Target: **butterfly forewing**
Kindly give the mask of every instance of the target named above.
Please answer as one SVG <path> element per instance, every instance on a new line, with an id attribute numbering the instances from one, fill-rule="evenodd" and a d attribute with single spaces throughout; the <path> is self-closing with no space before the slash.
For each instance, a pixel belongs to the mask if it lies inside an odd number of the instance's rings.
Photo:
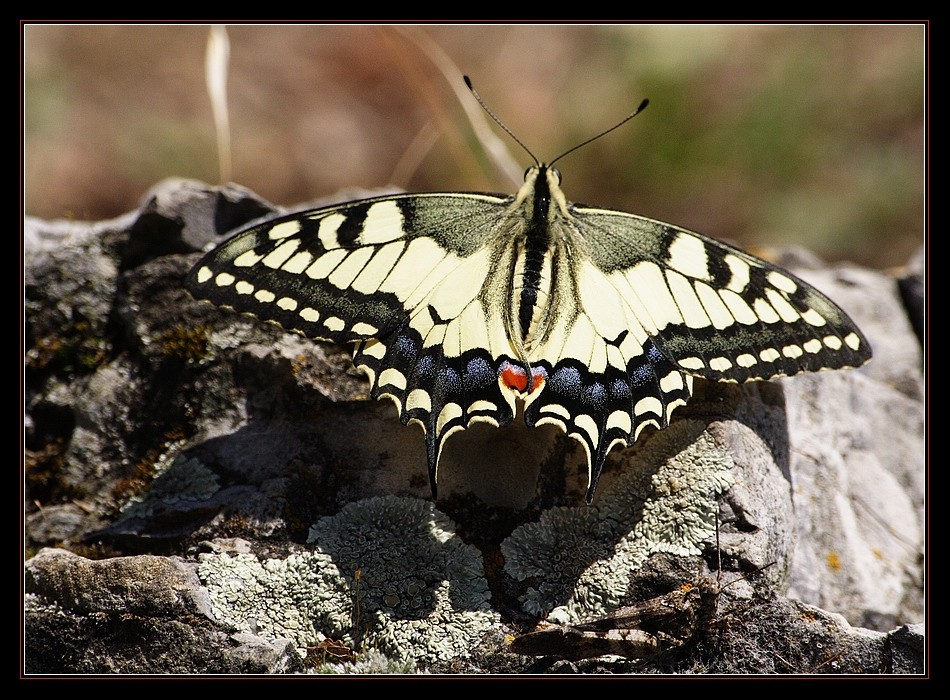
<path id="1" fill-rule="evenodd" d="M 861 366 L 871 357 L 870 345 L 848 316 L 822 293 L 789 272 L 731 246 L 669 224 L 621 212 L 577 206 L 571 208 L 582 234 L 597 242 L 591 247 L 593 263 L 609 277 L 620 297 L 635 305 L 653 330 L 663 338 L 663 347 L 682 370 L 707 379 L 722 381 L 744 381 L 794 375 L 800 372 Z"/>
<path id="2" fill-rule="evenodd" d="M 425 430 L 428 466 L 434 494 L 439 457 L 447 437 L 477 421 L 502 426 L 510 422 L 522 400 L 528 425 L 555 424 L 582 444 L 588 457 L 590 501 L 608 452 L 616 445 L 631 444 L 646 426 L 665 428 L 674 409 L 689 400 L 693 376 L 722 381 L 765 379 L 810 370 L 861 366 L 870 356 L 870 346 L 849 318 L 825 296 L 791 274 L 732 247 L 664 223 L 616 211 L 566 203 L 556 172 L 542 165 L 531 168 L 517 196 L 456 193 L 383 196 L 280 217 L 240 232 L 204 257 L 189 274 L 188 287 L 195 296 L 251 314 L 316 339 L 354 344 L 354 363 L 370 377 L 372 397 L 391 397 L 403 423 L 418 423 Z"/>

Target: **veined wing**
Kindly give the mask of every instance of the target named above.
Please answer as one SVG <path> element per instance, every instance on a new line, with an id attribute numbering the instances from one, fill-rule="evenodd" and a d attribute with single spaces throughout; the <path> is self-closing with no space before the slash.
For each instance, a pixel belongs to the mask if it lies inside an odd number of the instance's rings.
<path id="1" fill-rule="evenodd" d="M 733 247 L 668 224 L 625 213 L 571 204 L 554 238 L 571 242 L 554 251 L 548 274 L 552 277 L 550 307 L 557 316 L 530 358 L 545 378 L 543 389 L 527 397 L 525 418 L 529 425 L 556 424 L 581 443 L 588 454 L 590 502 L 608 452 L 616 445 L 632 444 L 646 426 L 667 427 L 672 411 L 689 400 L 694 375 L 712 380 L 741 382 L 818 370 L 861 366 L 871 357 L 870 345 L 846 314 L 818 290 L 788 272 Z"/>
<path id="2" fill-rule="evenodd" d="M 372 397 L 388 396 L 396 403 L 402 423 L 419 423 L 425 431 L 430 477 L 434 494 L 438 459 L 447 436 L 480 420 L 500 427 L 510 422 L 515 412 L 515 393 L 498 378 L 518 357 L 504 319 L 511 316 L 510 280 L 514 263 L 511 226 L 518 223 L 507 211 L 512 198 L 475 194 L 424 194 L 380 197 L 286 216 L 251 227 L 210 252 L 190 273 L 187 284 L 194 295 L 271 321 L 311 338 L 355 344 L 354 363 L 370 376 Z"/>
<path id="3" fill-rule="evenodd" d="M 658 221 L 626 213 L 577 205 L 572 207 L 582 236 L 588 241 L 591 263 L 604 273 L 614 287 L 640 311 L 637 315 L 652 322 L 647 330 L 662 337 L 664 349 L 683 371 L 715 381 L 744 381 L 794 375 L 801 372 L 861 366 L 871 358 L 870 345 L 850 318 L 822 293 L 793 274 L 725 243 Z"/>

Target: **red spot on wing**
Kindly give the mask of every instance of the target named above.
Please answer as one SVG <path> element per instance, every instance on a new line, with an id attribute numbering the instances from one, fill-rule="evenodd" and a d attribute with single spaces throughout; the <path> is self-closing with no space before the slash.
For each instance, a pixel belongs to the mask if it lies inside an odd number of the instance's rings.
<path id="1" fill-rule="evenodd" d="M 526 370 L 522 366 L 506 361 L 501 364 L 499 371 L 499 375 L 505 386 L 522 394 L 528 390 L 528 378 Z M 543 368 L 536 367 L 531 367 L 531 392 L 533 393 L 539 390 L 543 385 L 547 375 Z"/>
<path id="2" fill-rule="evenodd" d="M 524 392 L 527 388 L 527 374 L 523 368 L 506 361 L 500 366 L 499 374 L 505 386 L 520 392 Z"/>
<path id="3" fill-rule="evenodd" d="M 532 367 L 532 393 L 541 389 L 545 381 L 547 374 L 542 367 Z"/>

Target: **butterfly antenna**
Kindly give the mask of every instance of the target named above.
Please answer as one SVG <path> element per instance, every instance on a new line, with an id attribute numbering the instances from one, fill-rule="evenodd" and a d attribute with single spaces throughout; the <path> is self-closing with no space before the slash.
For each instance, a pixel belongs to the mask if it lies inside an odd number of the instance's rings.
<path id="1" fill-rule="evenodd" d="M 494 121 L 533 159 L 536 165 L 540 165 L 540 161 L 537 158 L 513 132 L 496 116 L 479 95 L 474 88 L 470 78 L 467 75 L 463 76 L 466 85 L 472 94 L 482 108 L 489 116 Z"/>
<path id="2" fill-rule="evenodd" d="M 633 112 L 614 125 L 610 127 L 598 134 L 574 146 L 561 154 L 549 162 L 548 165 L 552 165 L 557 161 L 576 150 L 608 134 L 626 123 L 643 111 L 649 105 L 649 99 L 645 98 Z"/>

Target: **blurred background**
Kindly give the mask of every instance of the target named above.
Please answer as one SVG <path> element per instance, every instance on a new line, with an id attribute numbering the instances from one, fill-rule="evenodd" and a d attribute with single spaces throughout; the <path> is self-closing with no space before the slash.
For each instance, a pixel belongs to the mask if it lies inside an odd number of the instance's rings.
<path id="1" fill-rule="evenodd" d="M 217 36 L 228 39 L 227 102 L 230 131 L 230 165 L 222 166 L 206 78 L 206 54 L 211 29 L 205 25 L 31 25 L 23 27 L 25 86 L 25 213 L 43 218 L 104 219 L 132 210 L 151 186 L 170 176 L 239 183 L 278 205 L 291 206 L 354 188 L 396 187 L 412 191 L 470 190 L 513 193 L 532 159 L 485 117 L 466 90 L 460 76 L 467 73 L 487 104 L 540 160 L 549 160 L 622 119 L 647 96 L 651 105 L 631 123 L 558 161 L 567 198 L 660 219 L 746 246 L 803 245 L 829 261 L 846 259 L 879 268 L 902 265 L 924 241 L 925 147 L 925 28 L 921 25 L 478 25 L 406 26 L 227 25 Z"/>

